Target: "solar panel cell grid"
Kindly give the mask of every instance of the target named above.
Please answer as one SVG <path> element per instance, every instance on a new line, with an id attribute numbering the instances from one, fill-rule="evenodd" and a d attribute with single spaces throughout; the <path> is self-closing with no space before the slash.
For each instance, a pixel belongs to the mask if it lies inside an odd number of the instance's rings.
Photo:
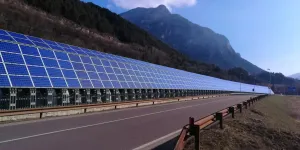
<path id="1" fill-rule="evenodd" d="M 84 64 L 86 71 L 91 71 L 95 72 L 96 71 L 93 65 L 88 64 Z"/>
<path id="2" fill-rule="evenodd" d="M 107 73 L 114 73 L 113 69 L 110 67 L 105 67 L 106 74 Z"/>
<path id="3" fill-rule="evenodd" d="M 32 41 L 43 43 L 43 42 L 40 38 L 29 36 L 26 37 Z"/>
<path id="4" fill-rule="evenodd" d="M 76 71 L 77 77 L 80 79 L 89 79 L 89 78 L 86 72 L 82 71 Z"/>
<path id="5" fill-rule="evenodd" d="M 69 57 L 68 57 L 67 53 L 61 52 L 57 52 L 56 50 L 55 54 L 57 59 L 64 60 L 65 60 L 69 61 Z"/>
<path id="6" fill-rule="evenodd" d="M 43 58 L 44 65 L 47 67 L 52 67 L 59 68 L 57 61 L 54 59 Z"/>
<path id="7" fill-rule="evenodd" d="M 90 81 L 91 80 L 80 80 L 81 86 L 85 88 L 93 88 L 93 86 Z"/>
<path id="8" fill-rule="evenodd" d="M 67 87 L 65 80 L 62 78 L 51 78 L 51 80 L 53 87 Z"/>
<path id="9" fill-rule="evenodd" d="M 53 51 L 52 50 L 40 49 L 39 50 L 40 54 L 42 57 L 51 58 L 55 59 L 55 56 Z"/>
<path id="10" fill-rule="evenodd" d="M 4 62 L 8 63 L 23 64 L 24 64 L 23 58 L 22 55 L 18 54 L 8 53 L 2 52 L 2 55 Z"/>
<path id="11" fill-rule="evenodd" d="M 0 40 L 13 41 L 14 43 L 15 40 L 9 36 L 5 35 L 1 35 L 0 33 Z"/>
<path id="12" fill-rule="evenodd" d="M 47 44 L 33 41 L 33 43 L 37 46 L 45 48 L 50 48 Z"/>
<path id="13" fill-rule="evenodd" d="M 92 58 L 92 60 L 93 64 L 98 65 L 102 65 L 101 61 L 97 58 Z"/>
<path id="14" fill-rule="evenodd" d="M 33 65 L 40 66 L 44 66 L 40 57 L 30 56 L 28 56 L 24 55 L 24 58 L 27 65 Z"/>
<path id="15" fill-rule="evenodd" d="M 8 31 L 8 32 L 11 36 L 20 38 L 27 39 L 26 36 L 18 33 Z"/>
<path id="16" fill-rule="evenodd" d="M 4 65 L 6 66 L 8 74 L 21 75 L 28 75 L 27 69 L 25 65 L 19 65 L 9 64 Z"/>
<path id="17" fill-rule="evenodd" d="M 33 47 L 26 46 L 22 45 L 20 45 L 20 47 L 22 51 L 23 54 L 32 55 L 36 56 L 40 56 L 38 51 L 37 48 Z"/>
<path id="18" fill-rule="evenodd" d="M 10 83 L 8 77 L 5 75 L 0 75 L 0 87 L 10 87 Z"/>
<path id="19" fill-rule="evenodd" d="M 11 75 L 9 76 L 13 87 L 33 87 L 31 80 L 29 76 L 15 76 Z"/>
<path id="20" fill-rule="evenodd" d="M 0 34 L 3 35 L 7 35 L 9 34 L 5 31 L 0 29 Z"/>
<path id="21" fill-rule="evenodd" d="M 49 78 L 43 77 L 32 77 L 33 82 L 35 87 L 52 87 L 50 82 Z"/>
<path id="22" fill-rule="evenodd" d="M 77 77 L 74 71 L 72 70 L 66 70 L 62 69 L 62 71 L 64 75 L 65 78 L 77 78 Z"/>
<path id="23" fill-rule="evenodd" d="M 66 79 L 67 83 L 68 83 L 68 87 L 75 88 L 81 87 L 79 82 L 78 79 Z"/>
<path id="24" fill-rule="evenodd" d="M 102 81 L 102 82 L 104 86 L 104 87 L 109 88 L 113 88 L 113 86 L 111 82 L 109 81 Z"/>
<path id="25" fill-rule="evenodd" d="M 81 60 L 79 56 L 80 55 L 70 54 L 69 53 L 69 57 L 71 61 L 77 62 L 81 62 Z"/>
<path id="26" fill-rule="evenodd" d="M 98 80 L 91 80 L 94 87 L 97 88 L 103 88 L 104 87 L 102 83 Z"/>
<path id="27" fill-rule="evenodd" d="M 62 73 L 60 69 L 52 68 L 47 68 L 47 70 L 49 77 L 63 77 Z"/>
<path id="28" fill-rule="evenodd" d="M 28 69 L 32 77 L 33 76 L 47 76 L 47 74 L 45 69 L 46 68 L 42 67 L 28 66 Z"/>
<path id="29" fill-rule="evenodd" d="M 68 69 L 73 69 L 72 64 L 68 61 L 62 61 L 60 60 L 58 61 L 61 68 Z"/>
<path id="30" fill-rule="evenodd" d="M 92 64 L 92 62 L 90 58 L 85 56 L 81 56 L 81 59 L 83 63 Z"/>
<path id="31" fill-rule="evenodd" d="M 6 74 L 6 73 L 3 63 L 0 63 L 0 74 Z"/>
<path id="32" fill-rule="evenodd" d="M 111 66 L 108 60 L 101 59 L 102 64 L 105 66 Z"/>
<path id="33" fill-rule="evenodd" d="M 2 42 L 0 40 L 0 51 L 11 52 L 16 53 L 20 53 L 20 50 L 17 44 L 8 43 Z"/>
<path id="34" fill-rule="evenodd" d="M 105 73 L 105 70 L 103 66 L 95 66 L 95 67 L 97 71 L 97 72 L 104 73 Z"/>
<path id="35" fill-rule="evenodd" d="M 112 80 L 117 81 L 118 80 L 115 74 L 108 74 L 109 79 Z"/>
<path id="36" fill-rule="evenodd" d="M 75 70 L 81 70 L 85 71 L 84 67 L 82 63 L 78 63 L 72 62 L 73 66 Z"/>
<path id="37" fill-rule="evenodd" d="M 93 72 L 88 72 L 88 74 L 91 80 L 92 79 L 99 80 L 99 77 L 97 73 Z"/>
<path id="38" fill-rule="evenodd" d="M 29 40 L 24 39 L 20 38 L 15 38 L 17 37 L 14 38 L 17 42 L 30 45 L 33 45 L 33 43 Z"/>

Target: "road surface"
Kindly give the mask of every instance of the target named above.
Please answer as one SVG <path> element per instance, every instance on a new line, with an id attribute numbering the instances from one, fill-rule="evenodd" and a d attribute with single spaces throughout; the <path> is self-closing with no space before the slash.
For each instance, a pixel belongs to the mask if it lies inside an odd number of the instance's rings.
<path id="1" fill-rule="evenodd" d="M 0 150 L 84 150 L 121 150 L 134 149 L 138 147 L 142 147 L 148 143 L 178 130 L 188 123 L 188 117 L 194 117 L 199 119 L 217 111 L 238 103 L 247 100 L 252 96 L 248 95 L 237 95 L 235 96 L 229 96 L 212 98 L 173 103 L 158 105 L 117 110 L 90 114 L 50 119 L 0 125 Z"/>

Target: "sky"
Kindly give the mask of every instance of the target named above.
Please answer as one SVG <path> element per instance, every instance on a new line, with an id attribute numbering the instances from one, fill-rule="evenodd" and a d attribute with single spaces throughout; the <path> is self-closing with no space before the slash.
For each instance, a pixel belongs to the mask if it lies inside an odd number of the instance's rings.
<path id="1" fill-rule="evenodd" d="M 289 75 L 300 72 L 300 8 L 300 0 L 82 0 L 88 2 L 92 2 L 102 7 L 104 7 L 118 14 L 137 7 L 155 7 L 161 4 L 165 4 L 172 13 L 178 14 L 199 25 L 210 28 L 217 33 L 225 35 L 229 40 L 236 52 L 240 53 L 242 57 L 266 71 L 269 67 L 272 72 L 280 72 L 285 75 Z"/>

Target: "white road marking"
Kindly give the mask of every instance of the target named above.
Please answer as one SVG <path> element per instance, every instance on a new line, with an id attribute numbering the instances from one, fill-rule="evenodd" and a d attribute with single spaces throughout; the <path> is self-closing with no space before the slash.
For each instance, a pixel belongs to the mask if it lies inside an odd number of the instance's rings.
<path id="1" fill-rule="evenodd" d="M 154 140 L 148 143 L 142 145 L 133 149 L 134 150 L 146 150 L 155 148 L 155 146 L 159 145 L 175 137 L 180 134 L 180 133 L 182 129 L 179 129 L 175 131 L 164 136 Z"/>
<path id="2" fill-rule="evenodd" d="M 85 128 L 96 126 L 98 126 L 106 124 L 118 122 L 122 121 L 127 120 L 144 117 L 147 116 L 164 113 L 178 110 L 183 109 L 195 107 L 208 104 L 210 103 L 214 103 L 222 100 L 216 100 L 218 101 L 214 101 L 202 104 L 195 105 L 182 107 L 177 108 L 168 110 L 160 111 L 152 113 L 150 113 L 142 115 L 135 116 L 126 118 L 109 121 L 105 122 L 101 122 L 99 123 L 82 126 L 71 128 L 60 130 L 49 132 L 39 134 L 28 136 L 12 139 L 8 140 L 0 141 L 0 144 L 12 142 L 26 139 L 38 137 L 58 133 L 75 130 Z"/>

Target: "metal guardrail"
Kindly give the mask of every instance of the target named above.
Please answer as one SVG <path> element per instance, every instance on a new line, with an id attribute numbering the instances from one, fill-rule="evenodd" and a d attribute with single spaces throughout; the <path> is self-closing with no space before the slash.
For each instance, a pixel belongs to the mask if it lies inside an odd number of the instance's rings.
<path id="1" fill-rule="evenodd" d="M 234 105 L 222 110 L 218 111 L 215 113 L 205 117 L 194 122 L 194 118 L 190 117 L 189 120 L 189 124 L 184 126 L 179 137 L 175 147 L 174 150 L 183 150 L 186 143 L 186 140 L 190 137 L 194 137 L 195 139 L 195 150 L 199 150 L 200 148 L 200 140 L 199 138 L 200 130 L 206 128 L 215 123 L 219 123 L 219 127 L 223 130 L 223 118 L 231 114 L 231 117 L 234 118 L 235 116 L 235 112 L 238 111 L 242 113 L 243 108 L 247 109 L 249 107 L 259 100 L 269 95 L 261 95 L 256 97 L 255 97 L 238 104 Z"/>

